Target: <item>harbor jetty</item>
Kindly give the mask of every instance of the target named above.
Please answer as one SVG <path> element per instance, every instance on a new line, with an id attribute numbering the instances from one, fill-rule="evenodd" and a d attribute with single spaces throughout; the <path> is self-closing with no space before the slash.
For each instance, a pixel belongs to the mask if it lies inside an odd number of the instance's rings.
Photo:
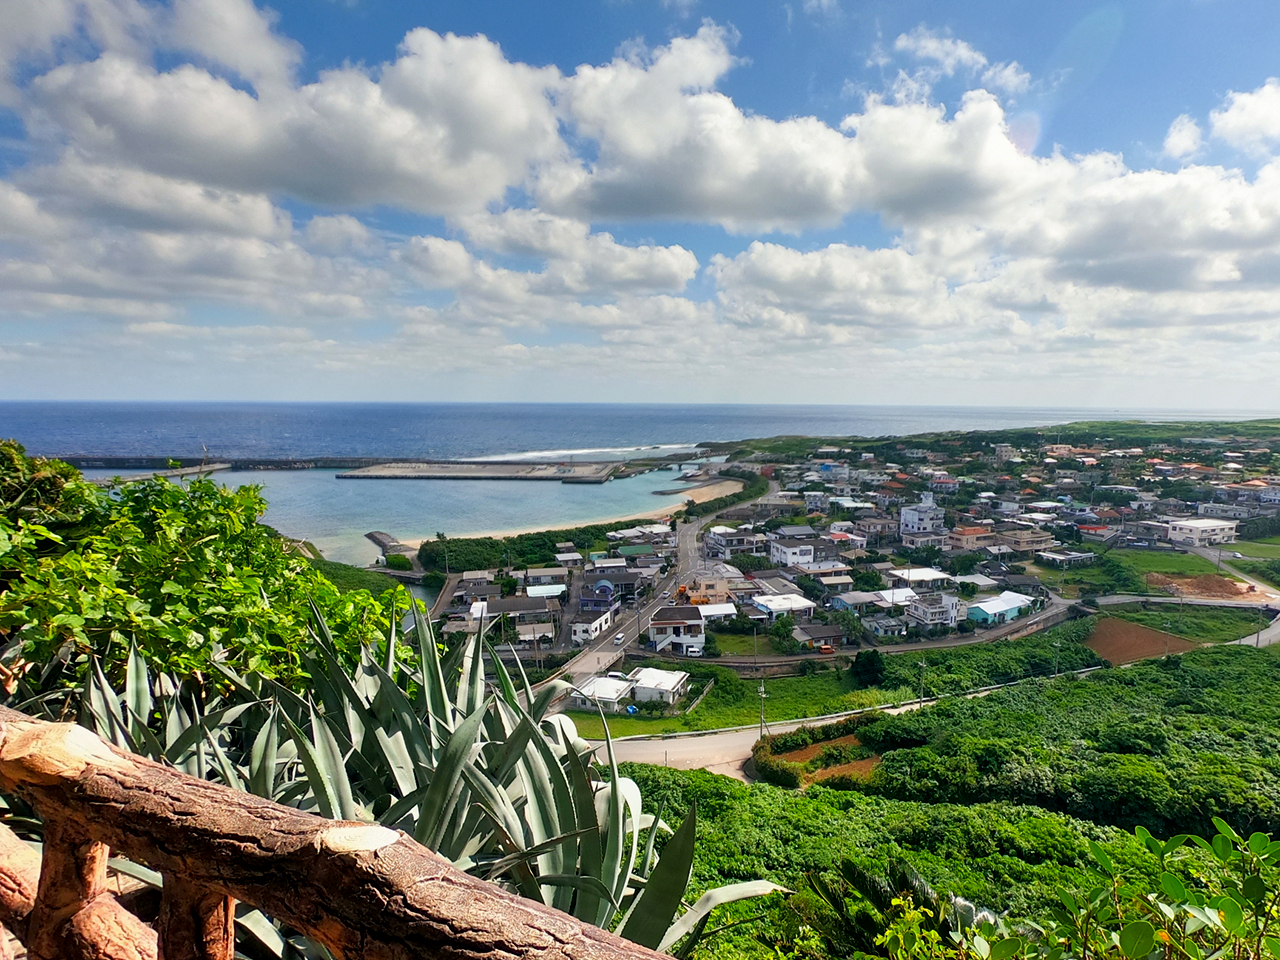
<path id="1" fill-rule="evenodd" d="M 518 461 L 409 461 L 373 465 L 338 474 L 337 479 L 466 479 L 554 481 L 565 483 L 601 484 L 609 480 L 620 465 L 616 462 L 571 462 L 557 463 Z"/>
<path id="2" fill-rule="evenodd" d="M 173 478 L 208 475 L 217 472 L 231 469 L 231 463 L 210 463 L 194 466 L 187 466 L 132 475 L 107 478 L 97 478 L 89 481 L 95 485 L 103 487 L 110 487 L 120 483 L 126 483 L 150 479 L 158 477 Z"/>

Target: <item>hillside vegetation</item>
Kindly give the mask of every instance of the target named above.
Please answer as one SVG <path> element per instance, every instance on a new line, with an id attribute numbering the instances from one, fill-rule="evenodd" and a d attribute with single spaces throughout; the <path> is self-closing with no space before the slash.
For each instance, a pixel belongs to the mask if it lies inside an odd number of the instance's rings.
<path id="1" fill-rule="evenodd" d="M 1211 816 L 1220 815 L 1243 830 L 1280 830 L 1280 698 L 1274 696 L 1280 682 L 1280 656 L 1271 650 L 1232 646 L 1206 649 L 1077 678 L 1032 681 L 981 698 L 949 700 L 921 711 L 886 717 L 858 729 L 862 744 L 883 758 L 868 780 L 857 788 L 881 796 L 937 802 L 971 803 L 1000 800 L 1028 803 L 1102 823 L 1131 828 L 1140 824 L 1159 834 L 1212 831 Z"/>

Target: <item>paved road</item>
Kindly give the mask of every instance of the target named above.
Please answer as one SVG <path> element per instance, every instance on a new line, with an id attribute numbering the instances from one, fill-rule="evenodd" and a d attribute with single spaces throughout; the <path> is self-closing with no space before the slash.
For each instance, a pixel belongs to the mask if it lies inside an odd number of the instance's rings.
<path id="1" fill-rule="evenodd" d="M 615 756 L 619 762 L 636 762 L 668 766 L 679 769 L 704 769 L 750 783 L 744 771 L 744 766 L 761 734 L 758 725 L 696 734 L 654 738 L 640 737 L 614 741 Z M 771 734 L 790 732 L 802 726 L 826 723 L 868 710 L 861 710 L 829 716 L 769 723 L 766 729 Z M 938 703 L 940 698 L 929 698 L 880 708 L 886 714 L 900 714 Z M 984 696 L 1001 687 L 993 687 L 965 694 L 967 698 Z M 1078 675 L 1088 673 L 1098 668 L 1078 671 Z"/>
<path id="2" fill-rule="evenodd" d="M 669 601 L 661 597 L 664 592 L 673 593 L 679 585 L 690 583 L 696 569 L 698 554 L 697 536 L 702 526 L 720 514 L 716 513 L 695 519 L 678 527 L 676 562 L 671 564 L 667 575 L 655 582 L 650 599 L 634 610 L 624 610 L 612 629 L 598 641 L 585 647 L 582 653 L 566 666 L 566 670 L 578 681 L 604 672 L 612 666 L 620 653 L 632 648 L 647 630 L 653 612 Z M 615 644 L 614 639 L 620 632 L 624 638 L 623 644 Z M 769 491 L 764 496 L 775 491 L 778 486 L 771 481 Z M 573 612 L 567 608 L 564 614 L 567 620 Z"/>

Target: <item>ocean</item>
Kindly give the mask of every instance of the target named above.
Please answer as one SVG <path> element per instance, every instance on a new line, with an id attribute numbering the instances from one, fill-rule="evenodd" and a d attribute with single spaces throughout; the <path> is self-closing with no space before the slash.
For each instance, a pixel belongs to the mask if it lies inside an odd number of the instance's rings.
<path id="1" fill-rule="evenodd" d="M 157 456 L 227 458 L 384 457 L 451 459 L 473 458 L 620 459 L 644 453 L 691 451 L 697 443 L 779 435 L 888 436 L 949 429 L 972 430 L 1045 425 L 1085 419 L 1239 419 L 1270 414 L 1263 412 L 977 407 L 595 404 L 467 404 L 0 402 L 0 437 L 15 437 L 33 454 L 48 456 Z M 271 506 L 264 519 L 286 535 L 314 542 L 331 560 L 369 564 L 379 553 L 363 534 L 379 529 L 406 540 L 435 536 L 568 526 L 677 506 L 680 496 L 654 496 L 654 491 L 675 487 L 673 473 L 661 471 L 598 486 L 514 481 L 335 480 L 335 470 L 223 472 L 220 482 L 260 484 Z M 95 476 L 119 471 L 85 471 Z"/>

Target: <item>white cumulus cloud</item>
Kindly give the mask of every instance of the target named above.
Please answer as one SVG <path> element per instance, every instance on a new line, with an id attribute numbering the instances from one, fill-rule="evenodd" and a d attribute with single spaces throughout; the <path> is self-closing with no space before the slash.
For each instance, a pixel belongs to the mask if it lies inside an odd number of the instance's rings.
<path id="1" fill-rule="evenodd" d="M 1188 158 L 1199 152 L 1203 144 L 1203 136 L 1199 124 L 1188 115 L 1184 114 L 1176 118 L 1170 126 L 1163 143 L 1163 150 L 1166 156 L 1180 160 Z"/>
<path id="2" fill-rule="evenodd" d="M 1221 107 L 1210 113 L 1211 135 L 1244 152 L 1255 155 L 1272 155 L 1280 142 L 1280 80 L 1270 77 L 1261 87 L 1249 92 L 1230 92 Z"/>

